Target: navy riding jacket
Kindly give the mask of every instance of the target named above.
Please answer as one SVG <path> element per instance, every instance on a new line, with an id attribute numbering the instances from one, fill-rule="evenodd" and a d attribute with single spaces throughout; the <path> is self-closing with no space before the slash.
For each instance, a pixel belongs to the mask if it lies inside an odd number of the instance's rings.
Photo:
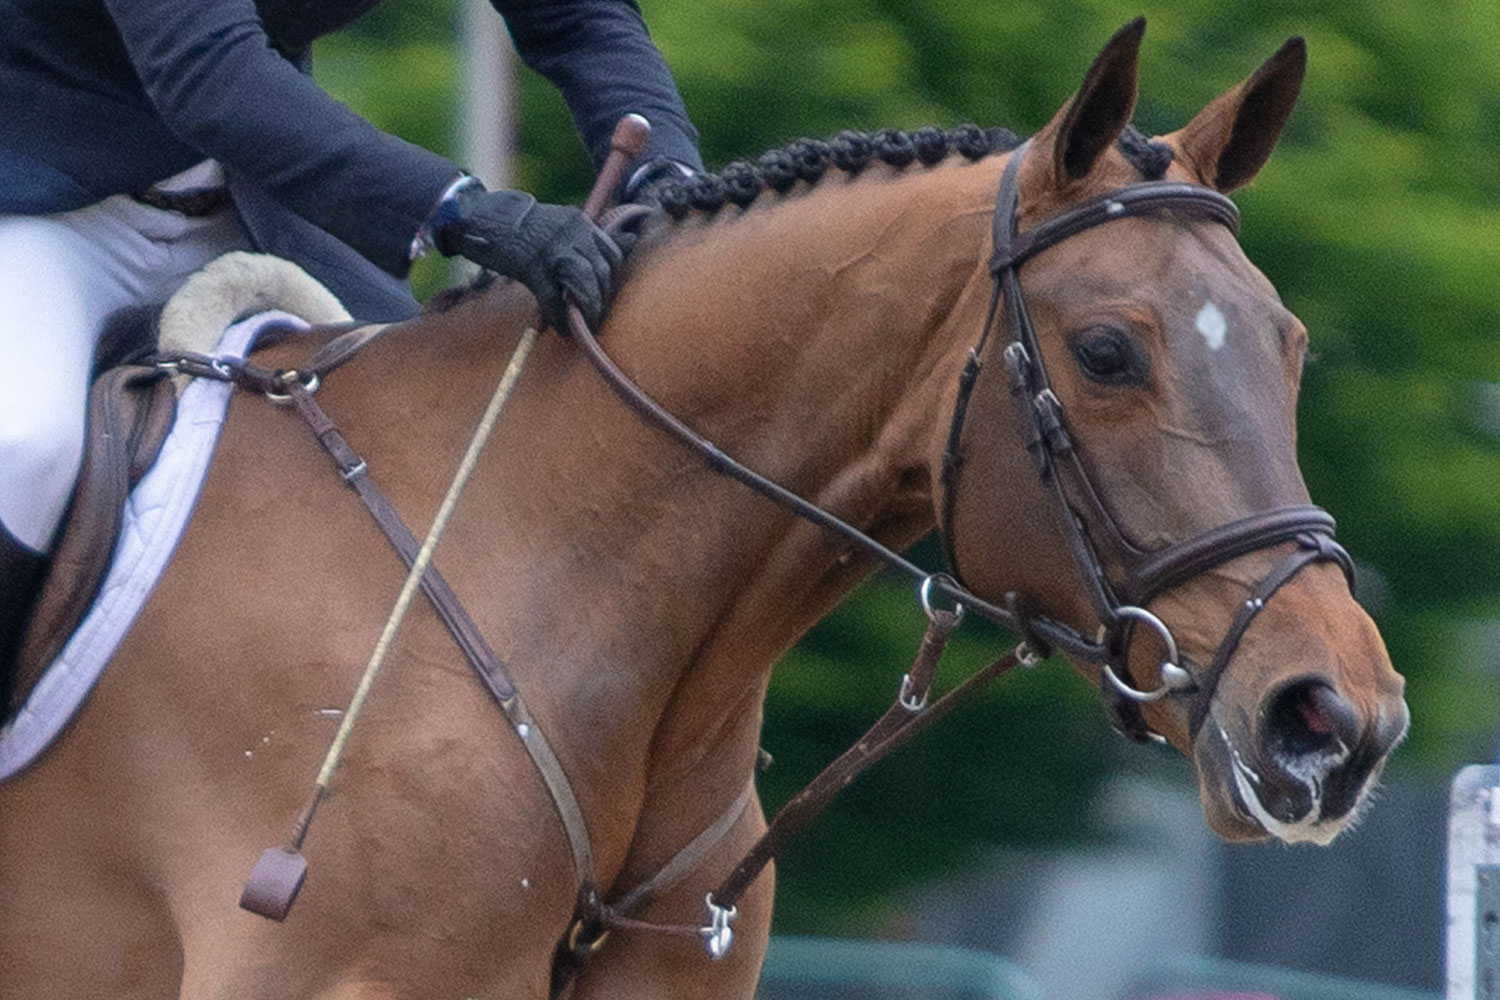
<path id="1" fill-rule="evenodd" d="M 0 0 L 0 213 L 44 214 L 75 209 L 115 194 L 134 194 L 210 156 L 224 165 L 238 212 L 256 247 L 294 260 L 333 289 L 357 316 L 378 319 L 406 316 L 415 307 L 405 283 L 412 239 L 459 168 L 447 159 L 378 130 L 322 91 L 304 71 L 311 41 L 350 22 L 380 0 Z M 561 89 L 596 167 L 602 163 L 615 122 L 628 111 L 643 113 L 655 126 L 645 156 L 666 155 L 700 167 L 696 137 L 666 65 L 651 41 L 634 0 L 491 0 L 506 21 L 521 58 Z"/>

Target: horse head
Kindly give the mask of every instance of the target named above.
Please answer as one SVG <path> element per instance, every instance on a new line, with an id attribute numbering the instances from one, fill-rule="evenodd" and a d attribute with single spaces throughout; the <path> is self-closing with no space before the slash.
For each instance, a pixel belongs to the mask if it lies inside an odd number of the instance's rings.
<path id="1" fill-rule="evenodd" d="M 1352 566 L 1331 539 L 1331 520 L 1311 505 L 1296 459 L 1295 410 L 1308 335 L 1236 242 L 1237 215 L 1222 195 L 1252 180 L 1269 155 L 1297 97 L 1305 66 L 1305 46 L 1296 38 L 1173 134 L 1148 140 L 1128 126 L 1136 100 L 1136 59 L 1144 22 L 1125 26 L 1098 56 L 1077 94 L 1013 158 L 996 216 L 995 329 L 985 343 L 966 418 L 947 446 L 949 493 L 941 501 L 952 554 L 969 587 L 994 599 L 1006 595 L 1114 648 L 1114 663 L 1103 668 L 1083 663 L 1137 734 L 1159 734 L 1194 761 L 1207 822 L 1224 838 L 1327 842 L 1353 821 L 1388 756 L 1409 725 L 1402 687 L 1374 625 L 1351 593 Z"/>

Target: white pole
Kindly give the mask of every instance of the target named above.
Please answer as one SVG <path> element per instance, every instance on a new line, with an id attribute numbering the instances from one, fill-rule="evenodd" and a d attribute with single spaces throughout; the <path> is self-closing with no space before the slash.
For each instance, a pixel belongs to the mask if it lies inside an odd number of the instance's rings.
<path id="1" fill-rule="evenodd" d="M 515 138 L 514 117 L 514 56 L 510 39 L 502 19 L 488 0 L 460 0 L 462 7 L 459 19 L 463 62 L 460 113 L 459 155 L 461 164 L 489 188 L 510 187 L 514 182 L 513 159 Z"/>
<path id="2" fill-rule="evenodd" d="M 513 160 L 515 144 L 514 107 L 514 52 L 504 21 L 488 0 L 459 0 L 461 7 L 458 20 L 462 58 L 462 76 L 460 92 L 458 151 L 460 164 L 490 190 L 514 186 Z M 459 256 L 451 260 L 451 279 L 456 285 L 469 282 L 479 269 Z"/>
<path id="3" fill-rule="evenodd" d="M 1445 1000 L 1493 1000 L 1500 997 L 1500 770 L 1492 765 L 1467 765 L 1456 774 L 1451 787 L 1447 857 L 1448 877 L 1446 989 Z"/>

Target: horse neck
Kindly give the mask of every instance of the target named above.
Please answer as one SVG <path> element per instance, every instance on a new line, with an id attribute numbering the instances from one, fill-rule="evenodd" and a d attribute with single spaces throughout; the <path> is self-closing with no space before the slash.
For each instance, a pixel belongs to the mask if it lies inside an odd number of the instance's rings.
<path id="1" fill-rule="evenodd" d="M 880 166 L 854 180 L 834 173 L 806 193 L 783 201 L 768 195 L 745 212 L 727 208 L 717 219 L 691 219 L 644 257 L 616 307 L 619 326 L 605 334 L 673 411 L 714 442 L 780 483 L 888 543 L 904 544 L 933 526 L 930 459 L 946 425 L 962 353 L 978 334 L 978 312 L 989 289 L 982 268 L 996 165 L 984 164 L 898 172 Z M 751 516 L 764 524 L 758 573 L 788 597 L 768 604 L 782 613 L 807 605 L 807 577 L 850 562 L 856 575 L 869 567 L 864 558 L 847 559 L 848 546 L 812 528 L 792 527 L 785 513 L 734 485 L 715 515 L 740 534 Z M 777 638 L 790 642 L 849 585 L 841 579 L 829 588 Z M 768 546 L 793 559 L 772 560 Z"/>
<path id="2" fill-rule="evenodd" d="M 983 266 L 998 160 L 894 173 L 880 167 L 855 180 L 833 175 L 806 192 L 679 223 L 640 247 L 600 339 L 619 365 L 671 411 L 725 451 L 890 545 L 904 546 L 932 528 L 932 461 L 940 451 L 963 354 L 978 332 L 989 287 Z M 492 449 L 510 457 L 485 463 L 464 501 L 473 530 L 460 543 L 465 556 L 488 560 L 487 577 L 516 577 L 499 627 L 549 656 L 548 683 L 573 705 L 597 705 L 600 717 L 673 718 L 684 742 L 714 731 L 748 699 L 754 711 L 774 660 L 873 567 L 864 554 L 711 471 L 701 458 L 638 420 L 609 390 L 570 342 L 544 338 Z M 460 343 L 455 378 L 495 369 L 493 337 L 460 332 L 498 322 L 483 302 L 438 319 Z"/>
<path id="3" fill-rule="evenodd" d="M 684 221 L 641 250 L 602 336 L 604 343 L 659 401 L 709 440 L 779 483 L 896 548 L 909 543 L 933 527 L 932 460 L 940 450 L 963 353 L 976 336 L 989 285 L 983 266 L 998 161 L 896 172 L 880 166 L 855 180 L 832 174 L 810 190 L 783 200 L 767 194 L 749 209 Z M 718 478 L 696 457 L 652 432 L 652 458 L 622 453 L 620 477 L 648 481 L 634 501 L 643 510 L 670 509 L 675 526 L 655 560 L 642 560 L 678 612 L 695 605 L 698 625 L 679 662 L 694 669 L 696 689 L 723 678 L 716 702 L 748 688 L 758 691 L 775 659 L 872 567 L 864 554 L 728 480 Z M 597 419 L 634 421 L 615 400 L 605 400 Z"/>

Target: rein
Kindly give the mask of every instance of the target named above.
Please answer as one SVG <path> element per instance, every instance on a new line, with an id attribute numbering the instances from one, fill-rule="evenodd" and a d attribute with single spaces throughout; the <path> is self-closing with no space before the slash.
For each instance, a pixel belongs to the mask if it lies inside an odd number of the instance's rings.
<path id="1" fill-rule="evenodd" d="M 676 418 L 636 385 L 603 351 L 577 309 L 568 308 L 569 331 L 613 391 L 637 414 L 693 451 L 715 472 L 734 479 L 812 523 L 839 535 L 885 565 L 947 595 L 950 599 L 1021 635 L 1028 649 L 1047 657 L 1054 649 L 1101 667 L 1101 687 L 1119 729 L 1137 740 L 1156 738 L 1138 712 L 1141 703 L 1199 694 L 1190 706 L 1192 733 L 1198 732 L 1221 673 L 1243 634 L 1273 593 L 1313 561 L 1337 561 L 1353 589 L 1353 560 L 1333 538 L 1335 519 L 1320 507 L 1297 504 L 1254 513 L 1154 551 L 1143 551 L 1127 539 L 1102 499 L 1072 441 L 1061 403 L 1052 389 L 1020 283 L 1019 269 L 1027 260 L 1077 234 L 1118 219 L 1171 212 L 1218 223 L 1238 234 L 1240 215 L 1234 203 L 1218 191 L 1187 183 L 1159 181 L 1131 184 L 1082 203 L 1021 234 L 1017 229 L 1019 167 L 1030 142 L 1014 150 L 1002 174 L 992 222 L 992 296 L 983 329 L 962 370 L 942 468 L 941 537 L 953 574 L 930 574 L 858 529 L 740 463 Z M 1003 607 L 980 598 L 961 583 L 951 519 L 962 460 L 962 435 L 970 399 L 986 361 L 986 349 L 1003 301 L 1011 339 L 1002 353 L 1017 404 L 1024 443 L 1050 496 L 1100 622 L 1094 638 L 1034 610 L 1024 596 L 1008 592 Z M 1156 596 L 1232 559 L 1288 541 L 1298 545 L 1244 603 L 1206 671 L 1190 672 L 1167 625 L 1143 606 Z M 1148 691 L 1133 687 L 1124 663 L 1134 625 L 1150 627 L 1166 648 L 1158 686 Z M 1112 583 L 1098 552 L 1101 539 L 1127 574 L 1120 584 Z"/>

